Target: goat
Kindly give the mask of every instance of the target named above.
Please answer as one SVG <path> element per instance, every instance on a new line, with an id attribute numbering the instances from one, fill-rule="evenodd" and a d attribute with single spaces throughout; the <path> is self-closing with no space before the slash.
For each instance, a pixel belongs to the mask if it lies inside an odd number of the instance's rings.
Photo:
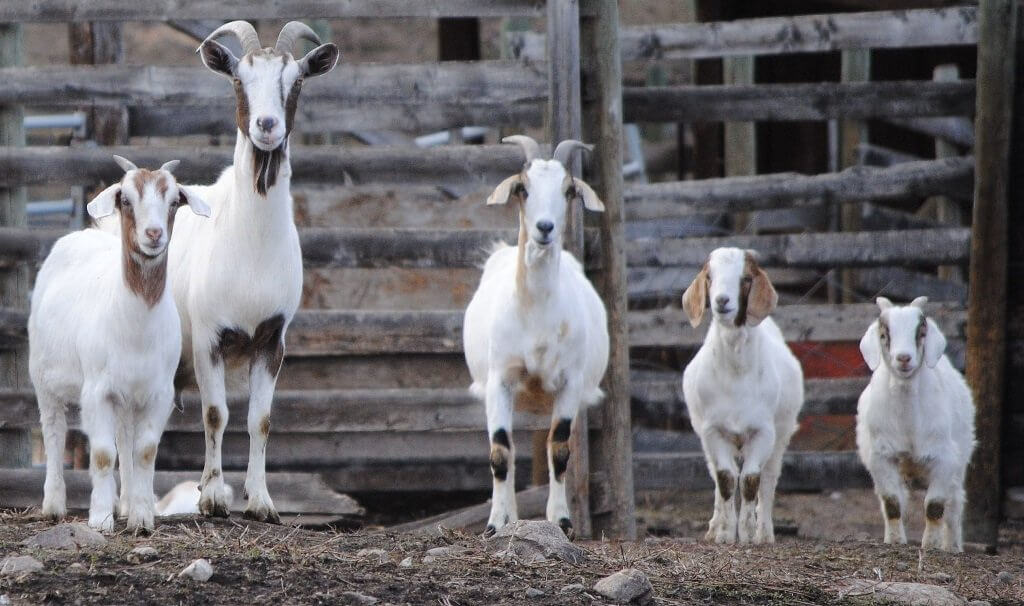
<path id="1" fill-rule="evenodd" d="M 923 309 L 928 297 L 918 297 L 907 306 L 896 306 L 888 299 L 880 296 L 876 301 L 880 309 L 880 317 L 871 324 L 860 342 L 860 350 L 873 375 L 858 401 L 856 433 L 859 456 L 871 475 L 885 521 L 884 542 L 905 544 L 907 540 L 903 520 L 908 498 L 906 480 L 922 480 L 927 486 L 925 501 L 926 524 L 922 540 L 923 548 L 939 547 L 949 551 L 962 552 L 961 516 L 965 501 L 964 476 L 975 445 L 974 406 L 971 392 L 964 379 L 944 354 L 946 339 L 934 321 L 926 316 Z"/>
<path id="2" fill-rule="evenodd" d="M 768 317 L 777 305 L 777 294 L 766 273 L 759 267 L 753 252 L 732 248 L 715 249 L 681 299 L 692 327 L 698 327 L 710 300 L 713 318 L 702 346 L 683 372 L 682 386 L 692 425 L 700 438 L 710 473 L 716 485 L 714 510 L 705 539 L 721 543 L 774 542 L 772 510 L 784 452 L 797 426 L 797 417 L 803 402 L 803 379 L 800 364 L 788 348 L 777 325 Z M 734 496 L 738 491 L 742 494 L 738 522 Z M 737 466 L 737 457 L 743 457 L 742 469 Z"/>
<path id="3" fill-rule="evenodd" d="M 541 159 L 538 144 L 529 137 L 519 135 L 503 138 L 503 142 L 521 145 L 526 159 L 523 171 L 502 181 L 488 198 L 487 205 L 517 204 L 520 213 L 518 246 L 499 245 L 486 261 L 480 283 L 466 310 L 464 325 L 464 351 L 473 382 L 469 390 L 485 402 L 493 484 L 492 505 L 485 534 L 489 535 L 516 520 L 514 447 L 511 436 L 514 409 L 553 416 L 547 447 L 550 484 L 546 516 L 572 538 L 573 533 L 564 480 L 570 454 L 569 441 L 572 423 L 581 406 L 594 405 L 604 396 L 599 386 L 607 365 L 609 345 L 604 305 L 573 255 L 561 248 L 568 204 L 580 199 L 590 211 L 603 211 L 604 206 L 594 191 L 583 180 L 571 176 L 565 168 L 573 151 L 592 147 L 570 139 L 559 143 L 551 160 Z"/>
<path id="4" fill-rule="evenodd" d="M 130 530 L 154 528 L 153 473 L 158 444 L 174 402 L 173 381 L 181 350 L 179 318 L 170 294 L 166 291 L 167 249 L 178 207 L 187 205 L 196 215 L 209 216 L 210 210 L 194 189 L 178 185 L 171 173 L 178 161 L 167 162 L 157 172 L 139 168 L 122 157 L 113 156 L 126 173 L 120 182 L 105 189 L 88 204 L 88 214 L 97 219 L 120 211 L 120 238 L 98 229 L 88 229 L 60 237 L 42 265 L 33 290 L 29 320 L 29 373 L 37 394 L 46 458 L 46 473 L 42 511 L 45 516 L 59 520 L 67 514 L 63 464 L 67 426 L 65 408 L 68 403 L 80 402 L 82 427 L 89 439 L 92 488 L 88 524 L 107 532 L 113 529 L 115 495 L 114 462 L 119 458 L 122 487 L 120 507 Z"/>
<path id="5" fill-rule="evenodd" d="M 198 482 L 192 481 L 184 481 L 177 484 L 161 498 L 156 503 L 156 515 L 162 517 L 178 515 L 191 515 L 199 513 L 198 502 L 200 495 L 200 487 Z M 224 484 L 228 497 L 228 506 L 230 507 L 233 500 L 233 491 L 230 485 Z"/>
<path id="6" fill-rule="evenodd" d="M 265 462 L 273 394 L 284 355 L 284 336 L 300 302 L 302 286 L 302 256 L 294 220 L 290 184 L 289 139 L 303 79 L 328 73 L 338 61 L 339 52 L 335 44 L 322 44 L 297 61 L 290 52 L 298 39 L 321 43 L 309 26 L 293 21 L 283 27 L 274 48 L 261 48 L 254 26 L 241 20 L 227 23 L 211 33 L 198 49 L 206 67 L 233 80 L 237 106 L 237 131 L 233 166 L 227 168 L 213 185 L 196 188 L 213 207 L 214 220 L 203 223 L 179 215 L 180 226 L 170 244 L 170 272 L 173 295 L 181 318 L 183 345 L 182 373 L 192 369 L 200 392 L 206 438 L 206 450 L 199 509 L 204 515 L 229 516 L 228 497 L 222 475 L 222 441 L 228 418 L 225 381 L 227 367 L 247 371 L 250 396 L 247 424 L 250 442 L 245 491 L 248 502 L 244 514 L 247 518 L 276 523 L 281 522 L 266 487 Z M 240 59 L 215 40 L 227 34 L 238 37 L 244 54 Z"/>

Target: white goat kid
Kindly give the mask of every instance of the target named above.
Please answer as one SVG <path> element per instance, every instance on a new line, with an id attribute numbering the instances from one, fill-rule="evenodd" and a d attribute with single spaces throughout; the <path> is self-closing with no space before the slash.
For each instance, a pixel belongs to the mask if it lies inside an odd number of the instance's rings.
<path id="1" fill-rule="evenodd" d="M 196 188 L 213 207 L 213 221 L 201 222 L 179 215 L 180 224 L 170 245 L 170 271 L 173 294 L 181 317 L 184 348 L 183 367 L 193 369 L 201 396 L 206 440 L 206 453 L 199 510 L 206 515 L 228 516 L 228 497 L 222 475 L 222 442 L 228 418 L 225 381 L 226 365 L 247 374 L 250 397 L 247 422 L 250 444 L 245 490 L 248 501 L 245 517 L 279 524 L 279 518 L 266 487 L 265 456 L 273 394 L 283 358 L 285 334 L 300 302 L 302 283 L 302 257 L 293 216 L 288 140 L 303 79 L 328 73 L 335 66 L 339 53 L 335 44 L 322 44 L 297 61 L 290 53 L 298 38 L 321 44 L 315 33 L 301 22 L 290 22 L 283 28 L 274 48 L 261 48 L 255 29 L 247 22 L 235 21 L 219 27 L 198 48 L 208 68 L 232 79 L 237 99 L 237 135 L 233 163 L 213 185 Z M 214 39 L 228 34 L 238 37 L 244 53 L 239 59 Z"/>
<path id="2" fill-rule="evenodd" d="M 580 262 L 561 248 L 568 206 L 581 198 L 586 209 L 599 212 L 605 208 L 592 189 L 582 180 L 574 178 L 564 169 L 574 149 L 591 147 L 569 139 L 558 144 L 551 161 L 540 158 L 538 144 L 529 137 L 517 135 L 502 140 L 522 146 L 527 160 L 521 173 L 505 179 L 488 198 L 487 205 L 503 205 L 511 201 L 519 205 L 520 229 L 517 247 L 502 245 L 487 260 L 479 286 L 467 308 L 464 325 L 464 350 L 473 382 L 470 391 L 485 401 L 493 483 L 492 503 L 486 535 L 516 520 L 514 447 L 511 438 L 514 409 L 553 415 L 547 450 L 550 484 L 546 516 L 571 537 L 573 533 L 564 480 L 570 454 L 568 443 L 572 422 L 581 406 L 596 404 L 604 396 L 598 385 L 607 367 L 608 345 L 606 314 L 602 301 L 585 276 Z"/>
<path id="3" fill-rule="evenodd" d="M 88 525 L 106 531 L 112 530 L 116 492 L 113 471 L 116 456 L 119 461 L 122 482 L 121 507 L 129 529 L 153 529 L 154 519 L 153 473 L 158 443 L 173 405 L 173 381 L 181 349 L 179 319 L 171 296 L 166 291 L 167 246 L 178 207 L 187 204 L 192 212 L 207 217 L 211 211 L 193 189 L 177 185 L 171 173 L 178 161 L 167 162 L 157 171 L 138 169 L 124 158 L 114 157 L 126 173 L 120 182 L 107 188 L 88 204 L 88 214 L 97 219 L 120 211 L 120 237 L 94 228 L 72 233 L 58 240 L 40 269 L 33 292 L 28 328 L 30 352 L 29 371 L 37 395 L 46 455 L 43 514 L 57 520 L 66 514 L 66 495 L 63 474 L 66 429 L 65 405 L 77 401 L 81 408 L 82 428 L 89 438 L 92 487 Z"/>
<path id="4" fill-rule="evenodd" d="M 920 480 L 927 484 L 925 500 L 926 524 L 921 544 L 926 548 L 941 547 L 948 551 L 962 551 L 961 516 L 965 501 L 964 476 L 975 445 L 974 406 L 971 393 L 963 377 L 944 354 L 946 339 L 933 320 L 925 316 L 923 307 L 928 298 L 919 296 L 908 306 L 895 306 L 887 298 L 879 297 L 877 303 L 881 312 L 860 341 L 861 353 L 874 375 L 858 400 L 857 443 L 860 457 L 872 476 L 885 522 L 884 543 L 907 543 L 903 519 L 907 507 L 908 493 L 905 480 Z"/>
<path id="5" fill-rule="evenodd" d="M 712 308 L 712 320 L 703 344 L 684 372 L 682 385 L 692 424 L 701 441 L 709 469 L 716 486 L 714 509 L 706 539 L 721 543 L 774 542 L 773 505 L 783 454 L 797 426 L 797 417 L 803 402 L 803 378 L 800 364 L 789 350 L 777 325 L 768 316 L 777 305 L 777 295 L 767 275 L 758 265 L 752 252 L 733 248 L 715 249 L 683 296 L 683 305 L 692 326 L 699 326 L 709 300 Z M 738 522 L 734 497 L 738 492 L 742 495 Z M 742 457 L 742 469 L 736 462 Z"/>

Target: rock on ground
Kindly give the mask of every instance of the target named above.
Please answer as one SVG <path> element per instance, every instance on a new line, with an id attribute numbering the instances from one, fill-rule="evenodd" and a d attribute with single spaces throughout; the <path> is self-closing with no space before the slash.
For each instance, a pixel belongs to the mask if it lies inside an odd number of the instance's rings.
<path id="1" fill-rule="evenodd" d="M 653 588 L 647 576 L 637 569 L 630 568 L 622 570 L 600 580 L 594 586 L 595 591 L 601 595 L 611 600 L 622 603 L 647 604 L 653 602 Z"/>
<path id="2" fill-rule="evenodd" d="M 129 563 L 137 564 L 154 560 L 158 558 L 158 553 L 156 549 L 150 546 L 142 546 L 134 547 L 125 557 Z"/>
<path id="3" fill-rule="evenodd" d="M 64 523 L 43 531 L 28 539 L 24 543 L 27 547 L 50 549 L 77 549 L 85 547 L 103 547 L 107 542 L 103 535 L 82 523 Z"/>
<path id="4" fill-rule="evenodd" d="M 500 556 L 513 556 L 527 563 L 542 561 L 550 557 L 555 557 L 572 564 L 581 564 L 584 559 L 584 552 L 568 540 L 560 527 L 549 521 L 531 521 L 522 520 L 507 525 L 485 541 L 488 551 L 495 552 Z"/>
<path id="5" fill-rule="evenodd" d="M 0 575 L 19 575 L 38 571 L 43 569 L 43 564 L 31 556 L 11 556 L 0 561 Z"/>
<path id="6" fill-rule="evenodd" d="M 371 606 L 378 603 L 380 601 L 378 598 L 352 591 L 347 592 L 343 592 L 341 596 L 345 603 L 360 606 Z"/>
<path id="7" fill-rule="evenodd" d="M 196 559 L 179 573 L 178 577 L 187 577 L 200 582 L 206 582 L 213 576 L 213 568 L 209 561 L 205 559 Z"/>
<path id="8" fill-rule="evenodd" d="M 839 597 L 866 603 L 887 602 L 895 602 L 912 606 L 966 606 L 966 601 L 946 588 L 935 585 L 907 582 L 882 582 L 867 580 L 856 580 L 843 587 Z"/>

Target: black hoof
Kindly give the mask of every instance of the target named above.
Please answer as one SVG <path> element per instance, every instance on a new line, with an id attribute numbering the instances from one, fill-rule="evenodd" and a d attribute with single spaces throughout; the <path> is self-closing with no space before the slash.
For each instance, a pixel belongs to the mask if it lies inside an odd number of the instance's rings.
<path id="1" fill-rule="evenodd" d="M 485 529 L 482 535 L 485 538 L 489 538 L 495 535 L 496 529 L 494 526 L 489 524 Z"/>
<path id="2" fill-rule="evenodd" d="M 558 522 L 559 527 L 560 527 L 568 539 L 572 540 L 575 535 L 574 529 L 571 520 L 568 518 L 561 518 Z"/>
<path id="3" fill-rule="evenodd" d="M 231 515 L 226 505 L 216 504 L 209 510 L 202 513 L 206 517 L 227 518 Z"/>
<path id="4" fill-rule="evenodd" d="M 281 520 L 279 514 L 273 510 L 263 511 L 265 512 L 245 510 L 243 513 L 243 518 L 250 520 L 279 525 L 281 524 Z"/>

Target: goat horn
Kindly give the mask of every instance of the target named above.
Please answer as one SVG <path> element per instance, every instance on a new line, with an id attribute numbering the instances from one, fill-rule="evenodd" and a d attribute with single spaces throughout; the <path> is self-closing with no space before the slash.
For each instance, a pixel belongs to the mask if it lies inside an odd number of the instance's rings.
<path id="1" fill-rule="evenodd" d="M 522 149 L 526 158 L 525 163 L 530 164 L 536 158 L 540 156 L 539 144 L 531 137 L 524 135 L 512 135 L 503 138 L 502 143 L 511 143 L 519 145 Z"/>
<path id="2" fill-rule="evenodd" d="M 135 164 L 123 157 L 118 155 L 113 155 L 114 161 L 126 172 L 137 170 L 137 166 Z"/>
<path id="3" fill-rule="evenodd" d="M 558 161 L 564 166 L 568 166 L 570 162 L 572 153 L 578 149 L 583 149 L 589 151 L 593 151 L 593 145 L 583 143 L 577 140 L 568 139 L 561 142 L 557 145 L 553 154 L 553 159 Z"/>
<path id="4" fill-rule="evenodd" d="M 282 29 L 275 45 L 275 51 L 291 53 L 297 40 L 302 39 L 310 41 L 317 45 L 322 44 L 319 36 L 307 25 L 299 21 L 290 21 Z"/>
<path id="5" fill-rule="evenodd" d="M 242 20 L 237 20 L 225 24 L 219 27 L 208 36 L 204 41 L 204 43 L 229 34 L 235 35 L 241 44 L 243 55 L 261 48 L 257 33 L 255 29 L 249 22 Z"/>
<path id="6" fill-rule="evenodd" d="M 168 173 L 172 173 L 179 164 L 181 160 L 172 160 L 163 164 L 159 170 L 167 171 Z"/>

